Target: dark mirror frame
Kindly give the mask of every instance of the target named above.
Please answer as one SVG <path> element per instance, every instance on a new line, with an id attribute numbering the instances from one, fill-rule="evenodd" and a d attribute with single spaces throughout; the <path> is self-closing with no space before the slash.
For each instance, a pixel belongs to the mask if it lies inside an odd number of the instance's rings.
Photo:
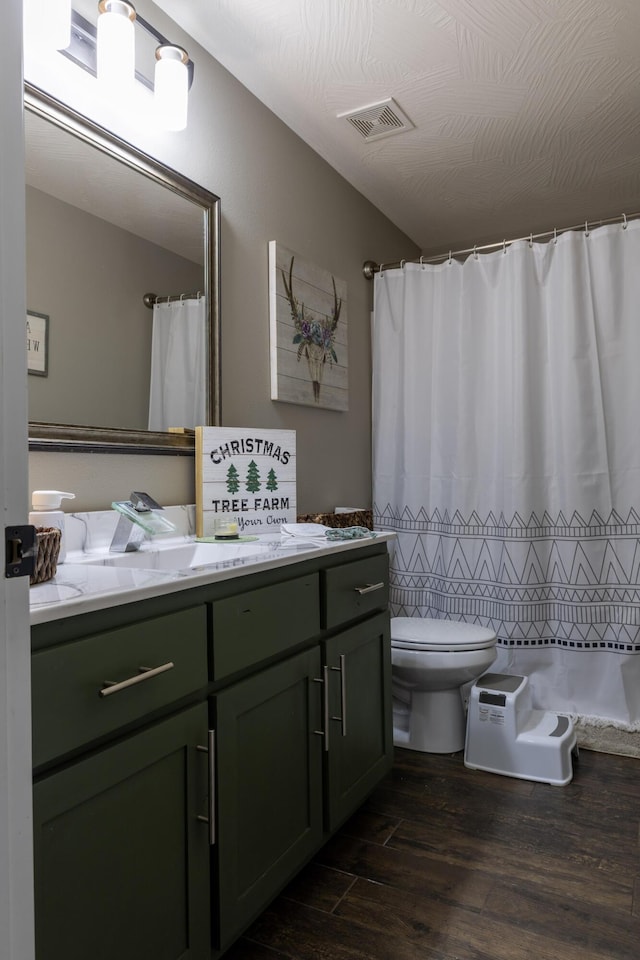
<path id="1" fill-rule="evenodd" d="M 25 83 L 24 106 L 29 110 L 171 191 L 199 205 L 203 209 L 204 276 L 207 310 L 207 382 L 209 386 L 206 409 L 207 425 L 220 425 L 221 371 L 220 342 L 220 201 L 217 196 L 162 164 L 29 83 Z M 195 447 L 194 436 L 181 434 L 36 422 L 29 422 L 29 449 L 43 451 L 78 451 L 107 453 L 193 455 Z"/>

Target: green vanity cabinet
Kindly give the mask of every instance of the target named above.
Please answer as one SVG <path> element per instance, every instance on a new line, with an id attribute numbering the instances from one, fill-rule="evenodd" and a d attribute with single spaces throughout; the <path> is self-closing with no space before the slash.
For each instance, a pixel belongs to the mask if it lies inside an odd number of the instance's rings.
<path id="1" fill-rule="evenodd" d="M 216 796 L 217 818 L 214 852 L 214 874 L 218 896 L 214 916 L 214 943 L 221 951 L 227 948 L 251 921 L 321 845 L 323 836 L 321 709 L 322 693 L 318 681 L 321 675 L 320 649 L 317 645 L 222 690 L 212 698 L 216 733 Z"/>
<path id="2" fill-rule="evenodd" d="M 185 587 L 32 627 L 36 960 L 217 960 L 361 803 L 390 767 L 393 755 L 387 545 L 379 541 L 262 570 Z"/>
<path id="3" fill-rule="evenodd" d="M 209 957 L 209 875 L 207 825 L 197 818 L 207 815 L 207 757 L 196 749 L 207 744 L 207 709 L 204 703 L 182 711 L 80 761 L 36 780 L 33 788 L 36 939 L 36 960 L 198 960 Z"/>

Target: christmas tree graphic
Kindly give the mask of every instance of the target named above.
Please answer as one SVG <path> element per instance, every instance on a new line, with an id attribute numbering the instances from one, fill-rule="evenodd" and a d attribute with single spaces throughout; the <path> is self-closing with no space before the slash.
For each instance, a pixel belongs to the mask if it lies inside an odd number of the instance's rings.
<path id="1" fill-rule="evenodd" d="M 272 492 L 278 489 L 277 477 L 273 468 L 271 468 L 268 473 L 267 478 L 266 489 Z"/>
<path id="2" fill-rule="evenodd" d="M 226 484 L 228 493 L 237 493 L 239 489 L 240 485 L 238 471 L 232 463 L 227 472 L 227 479 Z"/>
<path id="3" fill-rule="evenodd" d="M 260 490 L 262 484 L 261 484 L 259 472 L 257 465 L 253 459 L 248 466 L 246 486 L 246 490 L 249 492 L 254 493 Z"/>

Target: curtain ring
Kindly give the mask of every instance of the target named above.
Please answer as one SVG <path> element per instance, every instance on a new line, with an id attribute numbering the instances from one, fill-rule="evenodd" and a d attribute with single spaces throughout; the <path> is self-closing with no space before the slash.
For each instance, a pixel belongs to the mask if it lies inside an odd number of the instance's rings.
<path id="1" fill-rule="evenodd" d="M 557 228 L 554 227 L 553 232 L 553 243 L 556 244 L 557 244 Z"/>
<path id="2" fill-rule="evenodd" d="M 588 221 L 589 220 L 585 221 L 584 232 L 585 238 L 589 238 L 590 234 L 588 227 Z"/>
<path id="3" fill-rule="evenodd" d="M 626 230 L 628 225 L 628 222 L 626 214 L 622 213 L 623 222 L 622 227 L 625 231 Z"/>
<path id="4" fill-rule="evenodd" d="M 419 259 L 419 264 L 422 268 L 424 267 L 423 262 L 423 256 L 421 255 Z"/>
<path id="5" fill-rule="evenodd" d="M 384 265 L 382 262 L 379 266 L 378 273 L 381 278 L 383 275 L 383 271 Z"/>
<path id="6" fill-rule="evenodd" d="M 404 259 L 400 261 L 400 269 L 404 269 L 405 263 L 406 265 L 406 259 L 405 261 Z"/>
<path id="7" fill-rule="evenodd" d="M 449 253 L 448 264 L 451 265 L 452 263 L 452 252 L 450 249 Z"/>
<path id="8" fill-rule="evenodd" d="M 507 250 L 507 248 L 506 239 L 503 239 L 503 254 L 506 254 Z"/>
<path id="9" fill-rule="evenodd" d="M 529 239 L 529 247 L 532 248 L 533 246 L 533 235 L 531 232 Z"/>
<path id="10" fill-rule="evenodd" d="M 474 245 L 473 252 L 474 259 L 476 260 L 478 259 L 477 250 L 477 245 Z"/>

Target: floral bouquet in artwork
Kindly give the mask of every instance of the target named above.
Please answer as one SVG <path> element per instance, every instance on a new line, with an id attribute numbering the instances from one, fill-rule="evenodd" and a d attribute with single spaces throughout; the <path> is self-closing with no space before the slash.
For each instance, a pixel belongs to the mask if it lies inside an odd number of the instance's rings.
<path id="1" fill-rule="evenodd" d="M 304 357 L 307 361 L 310 378 L 312 382 L 314 401 L 319 402 L 321 385 L 326 364 L 338 363 L 334 344 L 342 303 L 337 294 L 335 280 L 332 275 L 334 302 L 330 315 L 317 315 L 306 309 L 305 304 L 295 297 L 293 291 L 293 269 L 294 259 L 292 255 L 287 278 L 285 270 L 281 271 L 285 290 L 290 306 L 295 329 L 293 344 L 298 346 L 297 355 L 298 362 Z"/>

